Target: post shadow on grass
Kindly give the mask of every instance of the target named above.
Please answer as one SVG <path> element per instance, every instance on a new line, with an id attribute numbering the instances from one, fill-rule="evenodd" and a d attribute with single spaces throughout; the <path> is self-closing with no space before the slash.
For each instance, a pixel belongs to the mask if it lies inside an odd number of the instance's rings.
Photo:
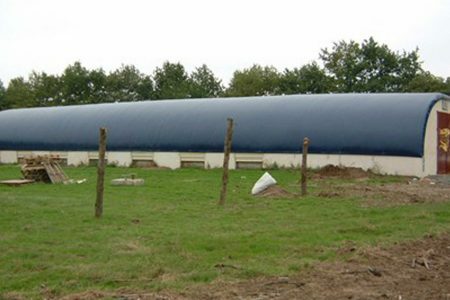
<path id="1" fill-rule="evenodd" d="M 224 152 L 223 169 L 222 184 L 219 203 L 218 204 L 222 206 L 224 205 L 226 201 L 227 189 L 229 173 L 229 161 L 231 150 L 232 143 L 233 131 L 234 122 L 232 118 L 228 118 L 227 121 L 227 130 L 224 143 Z"/>
<path id="2" fill-rule="evenodd" d="M 107 132 L 106 128 L 102 127 L 99 131 L 99 154 L 98 158 L 97 177 L 97 189 L 95 207 L 95 217 L 100 218 L 103 213 L 103 207 L 104 185 L 105 167 L 106 163 L 105 158 L 106 146 Z"/>

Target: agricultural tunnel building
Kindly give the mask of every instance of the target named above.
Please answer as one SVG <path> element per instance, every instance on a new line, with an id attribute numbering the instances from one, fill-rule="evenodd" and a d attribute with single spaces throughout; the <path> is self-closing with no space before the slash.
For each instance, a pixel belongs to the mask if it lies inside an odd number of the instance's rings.
<path id="1" fill-rule="evenodd" d="M 310 140 L 308 163 L 310 167 L 320 167 L 330 164 L 371 169 L 384 174 L 423 176 L 450 172 L 450 120 L 449 107 L 450 97 L 437 93 L 410 93 L 404 94 L 335 94 L 232 98 L 150 101 L 6 110 L 0 112 L 0 163 L 16 163 L 27 155 L 57 154 L 70 165 L 88 164 L 98 158 L 98 134 L 100 126 L 108 128 L 107 155 L 108 163 L 123 166 L 135 165 L 177 168 L 185 166 L 197 166 L 213 168 L 222 166 L 226 118 L 231 117 L 235 122 L 230 168 L 260 167 L 296 167 L 300 165 L 302 139 L 307 136 Z"/>

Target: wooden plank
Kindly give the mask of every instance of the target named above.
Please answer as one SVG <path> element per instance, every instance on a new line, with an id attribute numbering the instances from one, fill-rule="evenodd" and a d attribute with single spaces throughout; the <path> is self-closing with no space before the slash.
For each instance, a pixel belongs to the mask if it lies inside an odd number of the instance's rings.
<path id="1" fill-rule="evenodd" d="M 22 168 L 26 171 L 44 170 L 45 168 L 45 167 L 41 165 L 39 166 L 26 166 Z"/>
<path id="2" fill-rule="evenodd" d="M 52 172 L 54 177 L 53 182 L 56 183 L 62 183 L 63 181 L 63 179 L 61 177 L 60 172 L 59 174 L 57 167 L 56 169 L 56 164 L 52 162 L 49 162 L 48 165 L 50 168 Z"/>
<path id="3" fill-rule="evenodd" d="M 68 180 L 69 178 L 64 171 L 61 166 L 57 163 L 55 163 L 54 167 L 55 167 L 62 181 L 63 182 Z"/>
<path id="4" fill-rule="evenodd" d="M 58 177 L 51 164 L 46 162 L 45 161 L 44 165 L 48 175 L 52 183 L 58 183 L 60 182 Z"/>
<path id="5" fill-rule="evenodd" d="M 47 173 L 52 183 L 62 183 L 67 180 L 68 180 L 67 176 L 57 162 L 51 161 L 47 162 L 43 162 Z"/>
<path id="6" fill-rule="evenodd" d="M 34 183 L 35 181 L 36 180 L 22 179 L 17 179 L 13 180 L 4 180 L 0 181 L 0 184 L 2 184 L 10 186 L 18 186 L 26 184 Z"/>

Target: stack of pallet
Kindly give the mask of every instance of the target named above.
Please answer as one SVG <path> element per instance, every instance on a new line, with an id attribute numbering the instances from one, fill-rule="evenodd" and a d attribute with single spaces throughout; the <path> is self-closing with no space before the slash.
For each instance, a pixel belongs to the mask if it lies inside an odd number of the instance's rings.
<path id="1" fill-rule="evenodd" d="M 28 157 L 24 158 L 24 163 L 21 168 L 21 171 L 25 179 L 27 179 L 49 183 L 63 183 L 69 179 L 62 169 L 59 163 L 61 159 L 57 156 L 51 155 L 44 155 L 42 156 L 36 156 Z"/>

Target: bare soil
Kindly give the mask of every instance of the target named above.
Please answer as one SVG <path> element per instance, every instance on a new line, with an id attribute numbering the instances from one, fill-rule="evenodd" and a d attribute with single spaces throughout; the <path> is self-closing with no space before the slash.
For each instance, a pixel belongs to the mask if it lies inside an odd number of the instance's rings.
<path id="1" fill-rule="evenodd" d="M 361 168 L 351 167 L 347 167 L 331 165 L 326 165 L 320 169 L 314 174 L 313 178 L 318 179 L 323 178 L 336 177 L 344 179 L 365 178 L 375 174 L 369 171 L 365 171 Z"/>
<path id="2" fill-rule="evenodd" d="M 248 299 L 450 299 L 450 235 L 446 234 L 438 237 L 430 236 L 418 241 L 399 244 L 389 248 L 377 247 L 358 249 L 352 246 L 340 250 L 344 252 L 349 251 L 355 253 L 351 258 L 343 262 L 325 263 L 319 263 L 312 268 L 295 276 L 289 277 L 261 278 L 249 281 L 232 284 L 217 284 L 210 287 L 205 287 L 186 295 L 198 299 L 229 299 L 233 298 Z"/>
<path id="3" fill-rule="evenodd" d="M 285 277 L 264 277 L 251 280 L 231 283 L 223 282 L 215 282 L 211 284 L 188 289 L 181 293 L 166 292 L 158 293 L 139 293 L 122 290 L 112 293 L 90 291 L 67 296 L 61 299 L 74 300 L 100 299 L 104 298 L 137 300 L 138 299 L 445 299 L 450 299 L 450 234 L 443 234 L 439 236 L 427 236 L 420 240 L 401 243 L 388 247 L 368 247 L 359 249 L 350 242 L 337 250 L 338 255 L 347 259 L 334 262 L 319 263 L 293 276 Z"/>
<path id="4" fill-rule="evenodd" d="M 382 176 L 359 168 L 328 165 L 315 172 L 312 176 L 312 181 L 317 187 L 317 191 L 313 194 L 319 197 L 330 198 L 363 198 L 362 204 L 365 206 L 377 206 L 386 207 L 400 205 L 419 203 L 444 202 L 450 201 L 450 176 L 431 176 L 420 179 L 405 176 L 403 182 L 380 184 L 369 184 L 369 179 Z M 257 195 L 258 197 L 277 198 L 287 198 L 298 197 L 299 195 L 288 191 L 277 185 L 268 188 Z M 325 180 L 330 178 L 351 179 L 350 183 L 331 184 Z"/>
<path id="5" fill-rule="evenodd" d="M 330 198 L 351 197 L 358 197 L 363 198 L 363 205 L 370 206 L 380 206 L 387 207 L 397 205 L 401 205 L 419 203 L 433 203 L 450 201 L 450 185 L 440 184 L 431 184 L 426 181 L 419 181 L 415 182 L 411 181 L 406 183 L 395 183 L 379 185 L 357 184 L 346 184 L 331 186 L 321 186 L 320 190 L 316 195 L 320 197 Z"/>

